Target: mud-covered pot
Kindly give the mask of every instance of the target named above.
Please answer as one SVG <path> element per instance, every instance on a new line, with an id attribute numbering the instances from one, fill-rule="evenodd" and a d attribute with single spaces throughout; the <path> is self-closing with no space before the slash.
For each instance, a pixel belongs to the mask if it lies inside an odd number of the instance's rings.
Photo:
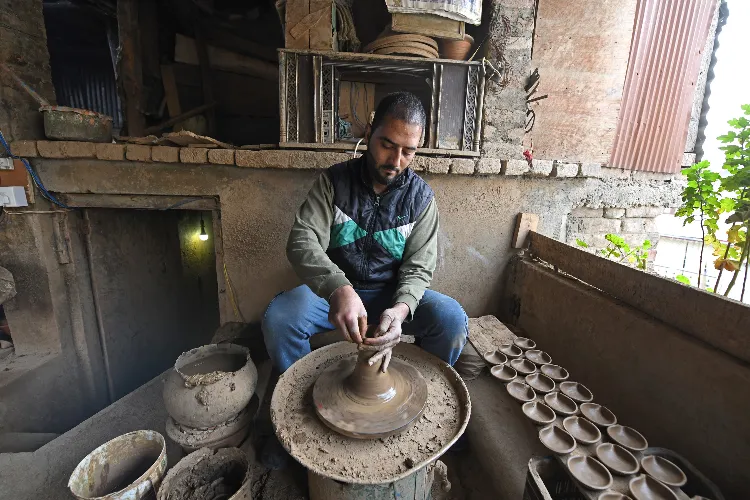
<path id="1" fill-rule="evenodd" d="M 247 406 L 254 393 L 257 382 L 257 371 L 247 348 L 232 344 L 211 344 L 190 350 L 179 357 L 166 379 L 163 394 L 165 406 L 171 417 L 180 424 L 195 428 L 206 428 L 216 426 L 235 416 Z"/>

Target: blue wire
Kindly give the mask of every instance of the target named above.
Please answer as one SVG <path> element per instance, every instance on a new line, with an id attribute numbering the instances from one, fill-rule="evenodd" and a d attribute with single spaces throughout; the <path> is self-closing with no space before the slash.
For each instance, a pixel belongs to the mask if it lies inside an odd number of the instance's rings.
<path id="1" fill-rule="evenodd" d="M 19 157 L 13 154 L 1 131 L 0 132 L 0 141 L 10 157 L 19 160 L 23 163 L 29 174 L 32 178 L 34 183 L 42 193 L 45 198 L 61 208 L 70 209 L 71 207 L 59 201 L 46 189 L 38 176 L 34 171 L 28 161 L 24 158 Z"/>

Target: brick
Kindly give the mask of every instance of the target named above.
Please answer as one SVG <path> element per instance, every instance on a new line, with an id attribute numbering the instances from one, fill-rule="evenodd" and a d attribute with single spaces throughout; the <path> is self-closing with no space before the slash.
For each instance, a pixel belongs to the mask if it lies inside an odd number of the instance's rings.
<path id="1" fill-rule="evenodd" d="M 561 163 L 555 162 L 551 175 L 553 177 L 577 177 L 579 169 L 579 165 L 574 163 Z"/>
<path id="2" fill-rule="evenodd" d="M 427 172 L 435 174 L 446 174 L 450 171 L 451 158 L 430 158 L 427 163 Z"/>
<path id="3" fill-rule="evenodd" d="M 499 159 L 495 158 L 480 158 L 476 166 L 476 172 L 479 174 L 499 174 L 503 169 L 503 161 Z"/>
<path id="4" fill-rule="evenodd" d="M 497 142 L 485 142 L 482 147 L 482 157 L 501 159 L 506 158 L 522 158 L 523 152 L 523 145 L 519 142 L 518 144 L 509 142 L 499 141 Z"/>
<path id="5" fill-rule="evenodd" d="M 601 164 L 597 163 L 582 163 L 580 167 L 578 175 L 580 177 L 592 177 L 597 178 L 601 177 Z"/>
<path id="6" fill-rule="evenodd" d="M 325 152 L 294 150 L 263 150 L 259 151 L 243 150 L 235 150 L 235 164 L 242 167 L 261 168 L 289 168 L 312 169 L 322 169 L 347 160 L 351 158 L 351 154 L 347 153 Z"/>
<path id="7" fill-rule="evenodd" d="M 207 154 L 208 148 L 194 148 L 184 147 L 180 149 L 180 161 L 183 163 L 200 164 L 204 164 L 208 163 Z"/>
<path id="8" fill-rule="evenodd" d="M 472 159 L 454 159 L 451 165 L 450 173 L 452 174 L 473 175 L 475 170 L 476 162 Z"/>
<path id="9" fill-rule="evenodd" d="M 517 176 L 522 175 L 530 171 L 529 163 L 524 159 L 511 159 L 503 162 L 503 175 L 513 176 Z"/>
<path id="10" fill-rule="evenodd" d="M 208 151 L 208 161 L 213 164 L 230 165 L 234 165 L 235 159 L 235 150 L 229 149 L 212 149 Z"/>
<path id="11" fill-rule="evenodd" d="M 64 158 L 61 143 L 57 141 L 37 141 L 37 148 L 40 156 L 46 158 Z"/>
<path id="12" fill-rule="evenodd" d="M 418 172 L 423 172 L 427 170 L 427 164 L 428 158 L 424 156 L 415 156 L 409 166 L 413 171 Z"/>
<path id="13" fill-rule="evenodd" d="M 65 158 L 94 158 L 96 152 L 95 147 L 96 143 L 90 142 L 66 141 L 60 141 L 63 154 Z"/>
<path id="14" fill-rule="evenodd" d="M 146 145 L 126 144 L 126 159 L 132 161 L 136 161 L 147 162 L 151 161 L 151 146 Z"/>
<path id="15" fill-rule="evenodd" d="M 665 213 L 665 209 L 661 207 L 645 206 L 639 207 L 632 207 L 626 209 L 626 217 L 633 218 L 652 218 L 656 217 Z"/>
<path id="16" fill-rule="evenodd" d="M 603 217 L 603 209 L 601 208 L 578 207 L 571 210 L 571 216 L 575 217 L 590 218 L 599 218 Z"/>
<path id="17" fill-rule="evenodd" d="M 21 140 L 19 141 L 15 141 L 10 144 L 11 150 L 14 155 L 24 158 L 32 158 L 38 156 L 36 141 Z"/>
<path id="18" fill-rule="evenodd" d="M 654 232 L 657 230 L 655 221 L 651 218 L 624 218 L 622 221 L 622 227 L 621 231 L 624 233 L 635 233 Z"/>
<path id="19" fill-rule="evenodd" d="M 117 161 L 124 160 L 125 156 L 125 145 L 121 144 L 105 143 L 96 143 L 95 150 L 96 158 L 102 160 Z"/>
<path id="20" fill-rule="evenodd" d="M 605 208 L 604 210 L 603 217 L 613 219 L 618 219 L 624 217 L 626 212 L 625 208 Z"/>
<path id="21" fill-rule="evenodd" d="M 568 225 L 569 231 L 583 233 L 590 233 L 594 234 L 599 233 L 603 234 L 610 233 L 619 233 L 621 229 L 620 219 L 590 218 L 582 218 L 570 217 L 568 220 Z"/>
<path id="22" fill-rule="evenodd" d="M 151 151 L 151 155 L 152 161 L 159 162 L 170 163 L 174 163 L 179 162 L 179 153 L 180 149 L 179 147 L 161 146 L 154 146 Z"/>
<path id="23" fill-rule="evenodd" d="M 535 159 L 532 163 L 530 170 L 530 174 L 534 176 L 548 176 L 552 173 L 553 167 L 553 160 L 539 160 Z"/>

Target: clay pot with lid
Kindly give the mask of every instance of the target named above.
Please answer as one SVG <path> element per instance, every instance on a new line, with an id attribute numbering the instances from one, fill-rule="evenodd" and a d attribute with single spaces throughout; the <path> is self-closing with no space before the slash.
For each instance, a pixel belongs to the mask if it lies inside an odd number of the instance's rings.
<path id="1" fill-rule="evenodd" d="M 170 416 L 180 424 L 195 428 L 206 428 L 216 426 L 225 422 L 236 415 L 248 405 L 255 391 L 258 375 L 247 348 L 232 344 L 211 344 L 190 350 L 179 357 L 166 379 L 163 394 L 165 406 Z"/>

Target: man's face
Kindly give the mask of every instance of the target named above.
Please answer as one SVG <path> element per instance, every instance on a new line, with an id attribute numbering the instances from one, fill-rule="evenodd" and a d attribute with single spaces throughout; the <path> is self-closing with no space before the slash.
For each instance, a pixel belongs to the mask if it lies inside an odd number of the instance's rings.
<path id="1" fill-rule="evenodd" d="M 368 138 L 367 163 L 369 173 L 373 182 L 386 186 L 392 183 L 409 165 L 413 158 L 420 143 L 423 131 L 420 125 L 407 123 L 403 121 L 386 116 L 377 129 L 370 134 Z"/>

